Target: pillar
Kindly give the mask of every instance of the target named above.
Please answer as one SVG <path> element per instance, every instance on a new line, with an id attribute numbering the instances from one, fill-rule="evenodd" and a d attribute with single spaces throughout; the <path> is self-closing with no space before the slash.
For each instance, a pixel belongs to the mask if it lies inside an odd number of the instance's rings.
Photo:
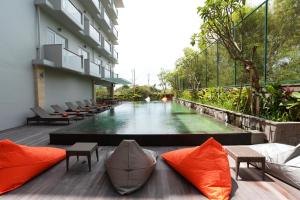
<path id="1" fill-rule="evenodd" d="M 34 75 L 35 93 L 35 105 L 37 106 L 44 107 L 45 103 L 45 70 L 43 66 L 39 65 L 35 65 L 34 68 Z"/>
<path id="2" fill-rule="evenodd" d="M 111 84 L 111 85 L 107 87 L 107 90 L 110 97 L 113 98 L 114 94 L 114 84 Z"/>

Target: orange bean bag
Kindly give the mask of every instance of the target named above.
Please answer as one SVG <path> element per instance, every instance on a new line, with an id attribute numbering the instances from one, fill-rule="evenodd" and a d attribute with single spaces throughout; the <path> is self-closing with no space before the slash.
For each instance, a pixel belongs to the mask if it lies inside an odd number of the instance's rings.
<path id="1" fill-rule="evenodd" d="M 61 149 L 45 147 L 30 147 L 16 144 L 9 140 L 0 140 L 0 195 L 17 188 L 21 186 L 29 180 L 60 161 L 64 159 L 66 155 L 65 150 Z"/>
<path id="2" fill-rule="evenodd" d="M 227 200 L 230 198 L 231 188 L 232 188 L 231 181 L 230 169 L 227 154 L 223 148 L 221 144 L 220 144 L 212 138 L 210 138 L 204 143 L 198 147 L 181 149 L 165 153 L 161 155 L 164 160 L 178 172 L 194 185 L 198 189 L 207 197 L 212 200 Z"/>

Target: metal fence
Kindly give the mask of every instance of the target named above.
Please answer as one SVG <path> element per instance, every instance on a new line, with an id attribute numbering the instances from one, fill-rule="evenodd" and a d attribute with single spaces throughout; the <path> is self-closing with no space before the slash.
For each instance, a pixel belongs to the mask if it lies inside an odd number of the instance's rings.
<path id="1" fill-rule="evenodd" d="M 234 36 L 237 41 L 242 40 L 245 55 L 246 54 L 252 54 L 252 49 L 254 45 L 257 47 L 253 60 L 259 72 L 261 86 L 275 82 L 285 84 L 300 83 L 300 0 L 265 0 L 259 5 L 249 12 L 249 13 L 240 23 L 235 26 Z M 226 49 L 218 42 L 216 42 L 195 56 L 188 65 L 196 65 L 199 69 L 201 73 L 200 81 L 202 88 L 209 87 L 229 87 L 241 85 L 241 82 L 246 85 L 249 83 L 248 77 L 243 73 L 244 67 L 241 63 L 234 61 L 229 55 Z M 188 89 L 189 85 L 186 81 L 177 77 L 177 83 L 180 89 Z M 243 35 L 240 34 L 242 28 L 243 30 Z"/>

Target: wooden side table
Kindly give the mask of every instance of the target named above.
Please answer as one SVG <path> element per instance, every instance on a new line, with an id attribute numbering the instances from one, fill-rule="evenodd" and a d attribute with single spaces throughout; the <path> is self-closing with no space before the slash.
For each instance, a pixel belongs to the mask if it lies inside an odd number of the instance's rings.
<path id="1" fill-rule="evenodd" d="M 235 160 L 236 166 L 236 179 L 237 181 L 238 177 L 240 165 L 241 162 L 247 162 L 247 168 L 249 168 L 249 163 L 252 162 L 258 162 L 262 164 L 262 176 L 264 180 L 265 164 L 265 156 L 262 155 L 252 149 L 248 147 L 242 146 L 226 146 L 225 149 L 229 155 L 231 157 Z"/>
<path id="2" fill-rule="evenodd" d="M 96 143 L 76 143 L 70 147 L 66 149 L 66 164 L 67 172 L 69 169 L 69 158 L 72 156 L 77 156 L 77 161 L 79 160 L 79 156 L 86 156 L 88 160 L 88 163 L 89 171 L 91 171 L 91 155 L 95 150 L 96 152 L 97 161 L 99 161 L 98 148 L 98 144 Z"/>

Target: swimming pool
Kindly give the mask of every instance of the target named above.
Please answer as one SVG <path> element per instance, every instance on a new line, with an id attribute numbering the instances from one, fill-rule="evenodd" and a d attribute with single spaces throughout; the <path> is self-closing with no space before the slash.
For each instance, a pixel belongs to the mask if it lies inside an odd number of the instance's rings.
<path id="1" fill-rule="evenodd" d="M 201 115 L 179 104 L 172 102 L 165 103 L 159 102 L 149 102 L 151 103 L 137 102 L 133 103 L 129 102 L 118 106 L 112 109 L 99 114 L 91 119 L 84 122 L 77 126 L 71 128 L 67 128 L 66 131 L 71 132 L 91 132 L 105 134 L 193 134 L 201 132 L 210 133 L 228 133 L 234 132 L 238 129 L 205 115 Z"/>
<path id="2" fill-rule="evenodd" d="M 160 143 L 170 143 L 167 141 L 173 141 L 177 140 L 176 144 L 187 144 L 196 142 L 195 140 L 200 141 L 200 135 L 202 135 L 202 139 L 209 136 L 218 137 L 223 139 L 226 135 L 231 135 L 226 144 L 235 143 L 230 140 L 243 140 L 239 136 L 245 136 L 244 131 L 236 127 L 224 123 L 209 116 L 199 114 L 194 111 L 174 102 L 169 102 L 165 103 L 161 102 L 126 102 L 114 108 L 98 114 L 84 121 L 62 129 L 50 134 L 50 143 L 55 144 L 70 144 L 77 141 L 99 141 L 112 145 L 123 139 L 130 139 L 143 140 L 148 145 L 152 144 L 156 145 Z M 244 140 L 239 143 L 244 144 Z"/>

